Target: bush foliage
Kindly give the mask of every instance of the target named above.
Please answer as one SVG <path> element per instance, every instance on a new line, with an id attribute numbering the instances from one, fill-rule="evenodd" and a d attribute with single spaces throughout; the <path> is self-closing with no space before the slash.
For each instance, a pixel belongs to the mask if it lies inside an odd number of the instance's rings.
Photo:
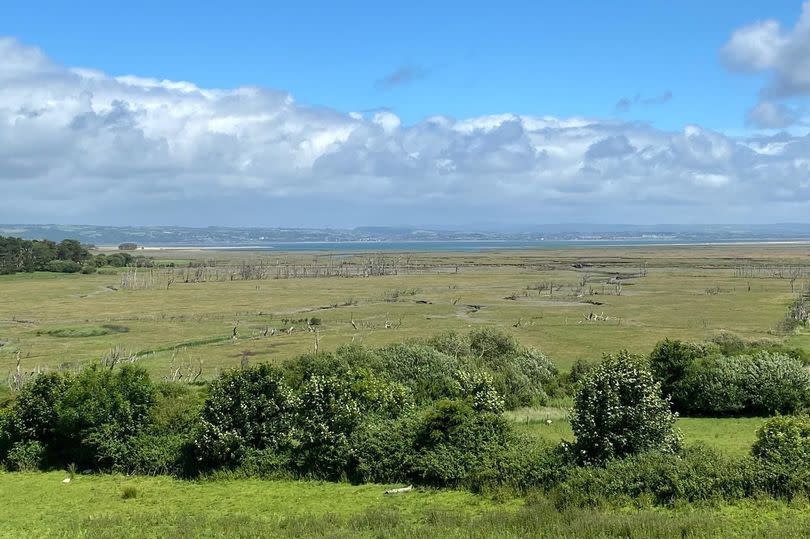
<path id="1" fill-rule="evenodd" d="M 674 406 L 717 414 L 791 412 L 805 408 L 808 380 L 799 360 L 780 349 L 742 346 L 732 339 L 701 345 L 672 341 L 660 342 L 648 359 L 622 352 L 595 363 L 579 362 L 570 373 L 560 374 L 551 361 L 538 351 L 523 347 L 508 335 L 486 328 L 466 335 L 446 333 L 427 340 L 372 348 L 351 344 L 330 353 L 308 354 L 276 366 L 261 364 L 225 372 L 209 384 L 198 386 L 152 382 L 142 368 L 130 364 L 113 368 L 95 365 L 78 372 L 51 372 L 32 378 L 0 412 L 0 464 L 9 471 L 62 468 L 141 474 L 289 477 L 460 487 L 478 491 L 548 491 L 559 507 L 607 504 L 648 503 L 667 506 L 679 503 L 736 499 L 763 494 L 783 498 L 810 495 L 810 419 L 806 416 L 777 416 L 764 424 L 748 458 L 729 458 L 702 447 L 682 448 L 668 397 Z M 571 424 L 577 439 L 573 444 L 553 444 L 517 435 L 502 411 L 537 402 L 565 392 L 575 392 Z"/>
<path id="2" fill-rule="evenodd" d="M 573 447 L 577 459 L 585 463 L 602 463 L 612 459 L 652 450 L 668 453 L 676 451 L 680 445 L 680 434 L 673 428 L 677 416 L 671 412 L 669 401 L 661 396 L 660 383 L 655 380 L 641 357 L 622 352 L 616 355 L 609 356 L 586 377 L 576 394 L 571 426 L 577 440 Z"/>
<path id="3" fill-rule="evenodd" d="M 725 334 L 706 345 L 667 340 L 658 343 L 650 356 L 650 368 L 660 384 L 663 394 L 670 397 L 675 410 L 685 415 L 706 416 L 748 415 L 753 416 L 794 413 L 810 406 L 810 376 L 798 354 L 773 344 L 747 343 L 736 337 Z"/>

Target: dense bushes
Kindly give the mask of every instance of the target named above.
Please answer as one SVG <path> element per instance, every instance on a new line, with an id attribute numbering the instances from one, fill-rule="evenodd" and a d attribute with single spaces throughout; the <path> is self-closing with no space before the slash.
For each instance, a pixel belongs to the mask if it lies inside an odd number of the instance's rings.
<path id="1" fill-rule="evenodd" d="M 603 467 L 582 467 L 572 468 L 568 475 L 554 490 L 553 496 L 558 507 L 576 506 L 580 507 L 604 504 L 623 504 L 635 500 L 647 499 L 651 504 L 668 506 L 680 502 L 693 502 L 713 500 L 731 500 L 750 496 L 756 489 L 756 470 L 750 459 L 734 459 L 702 446 L 693 446 L 676 453 L 646 452 L 625 458 L 610 461 Z"/>
<path id="2" fill-rule="evenodd" d="M 769 420 L 759 429 L 756 440 L 752 448 L 752 453 L 760 465 L 760 488 L 774 496 L 789 497 L 798 492 L 810 493 L 810 417 L 806 416 L 791 417 L 785 416 L 778 416 Z"/>
<path id="3" fill-rule="evenodd" d="M 225 373 L 212 384 L 191 446 L 195 464 L 202 470 L 226 468 L 243 473 L 286 474 L 332 479 L 345 477 L 355 481 L 410 481 L 438 486 L 480 483 L 494 462 L 503 463 L 499 455 L 509 450 L 512 435 L 509 423 L 499 414 L 505 407 L 542 401 L 557 372 L 554 366 L 542 353 L 521 347 L 512 337 L 487 329 L 464 336 L 445 334 L 424 342 L 400 343 L 372 350 L 358 345 L 343 346 L 334 353 L 308 354 L 282 364 L 280 368 L 264 365 Z"/>
<path id="4" fill-rule="evenodd" d="M 205 387 L 151 382 L 143 369 L 133 365 L 44 374 L 33 378 L 0 414 L 0 462 L 8 470 L 60 468 L 146 474 L 310 477 L 320 479 L 462 487 L 481 492 L 500 488 L 521 493 L 535 488 L 549 492 L 559 507 L 606 504 L 646 503 L 663 505 L 719 499 L 730 500 L 762 494 L 785 498 L 810 494 L 810 420 L 806 417 L 775 417 L 762 426 L 750 457 L 729 458 L 702 447 L 682 448 L 668 401 L 661 393 L 662 383 L 685 396 L 681 402 L 717 411 L 734 402 L 743 403 L 741 410 L 792 409 L 805 382 L 794 358 L 774 352 L 757 351 L 728 357 L 719 352 L 723 344 L 693 345 L 670 340 L 659 344 L 649 360 L 623 352 L 593 364 L 581 362 L 568 375 L 559 375 L 551 362 L 539 352 L 521 347 L 511 337 L 488 329 L 466 335 L 444 334 L 428 340 L 373 349 L 351 344 L 332 353 L 308 354 L 276 366 L 262 364 L 225 372 Z M 572 444 L 553 444 L 517 435 L 502 410 L 535 401 L 562 387 L 576 387 L 571 424 L 577 440 Z"/>
<path id="5" fill-rule="evenodd" d="M 577 440 L 573 447 L 577 459 L 585 463 L 599 463 L 646 451 L 674 452 L 680 446 L 680 437 L 673 427 L 676 417 L 670 410 L 669 401 L 661 396 L 660 383 L 655 381 L 642 358 L 622 352 L 614 356 L 609 356 L 586 377 L 576 394 L 571 426 Z"/>
<path id="6" fill-rule="evenodd" d="M 480 330 L 467 335 L 445 334 L 429 341 L 390 345 L 376 350 L 350 344 L 332 353 L 309 354 L 275 367 L 263 365 L 225 372 L 209 386 L 204 404 L 198 401 L 200 392 L 176 385 L 153 384 L 142 369 L 129 365 L 115 370 L 95 366 L 76 373 L 51 373 L 34 378 L 0 416 L 0 458 L 7 467 L 17 469 L 77 466 L 81 469 L 150 473 L 194 474 L 222 470 L 243 474 L 286 475 L 358 481 L 410 481 L 428 485 L 482 485 L 498 482 L 498 475 L 506 474 L 515 485 L 527 485 L 511 467 L 530 470 L 533 476 L 548 476 L 517 456 L 514 433 L 501 412 L 507 407 L 541 402 L 555 385 L 556 367 L 540 352 L 522 347 L 512 338 L 494 330 Z"/>
<path id="7" fill-rule="evenodd" d="M 65 467 L 72 463 L 82 469 L 111 470 L 150 473 L 178 471 L 177 453 L 183 433 L 177 417 L 178 394 L 188 390 L 172 387 L 174 412 L 167 414 L 160 406 L 165 398 L 160 390 L 151 382 L 143 369 L 128 365 L 114 371 L 94 366 L 75 374 L 67 373 L 52 373 L 40 375 L 22 389 L 21 393 L 4 415 L 0 454 L 10 466 L 19 468 L 21 459 L 30 462 L 37 451 L 40 464 L 45 467 Z M 164 448 L 173 441 L 174 450 L 167 453 Z M 196 415 L 197 409 L 187 409 L 187 416 Z M 159 463 L 161 450 L 165 455 Z"/>
<path id="8" fill-rule="evenodd" d="M 737 338 L 725 336 L 707 345 L 666 340 L 659 343 L 650 355 L 650 367 L 660 383 L 664 394 L 670 396 L 675 410 L 686 415 L 718 416 L 731 415 L 771 415 L 775 413 L 794 413 L 810 405 L 810 375 L 796 356 L 775 345 L 767 346 L 759 342 L 749 346 Z M 723 352 L 735 352 L 733 356 L 725 356 Z"/>
<path id="9" fill-rule="evenodd" d="M 226 372 L 213 383 L 201 414 L 199 429 L 195 441 L 195 455 L 203 469 L 239 465 L 248 451 L 279 450 L 286 449 L 291 444 L 292 426 L 291 416 L 295 406 L 295 397 L 283 381 L 281 373 L 269 365 L 260 365 L 250 369 Z"/>
<path id="10" fill-rule="evenodd" d="M 454 400 L 441 400 L 426 410 L 416 424 L 414 440 L 409 457 L 409 476 L 418 483 L 439 486 L 457 486 L 462 485 L 485 468 L 489 462 L 497 459 L 508 447 L 511 432 L 504 416 L 491 412 L 480 412 L 473 409 L 469 402 Z"/>

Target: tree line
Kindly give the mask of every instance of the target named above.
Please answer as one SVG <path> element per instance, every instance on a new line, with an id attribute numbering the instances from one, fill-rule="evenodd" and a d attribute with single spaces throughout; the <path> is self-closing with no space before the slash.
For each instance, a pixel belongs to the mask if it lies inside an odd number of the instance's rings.
<path id="1" fill-rule="evenodd" d="M 26 240 L 21 238 L 0 236 L 0 275 L 40 271 L 67 273 L 95 273 L 99 267 L 109 266 L 114 267 L 123 267 L 133 265 L 141 267 L 150 267 L 154 264 L 152 260 L 143 256 L 135 256 L 126 252 L 119 252 L 108 255 L 100 254 L 94 255 L 89 251 L 93 246 L 86 245 L 74 239 L 65 239 L 58 243 L 50 240 Z"/>

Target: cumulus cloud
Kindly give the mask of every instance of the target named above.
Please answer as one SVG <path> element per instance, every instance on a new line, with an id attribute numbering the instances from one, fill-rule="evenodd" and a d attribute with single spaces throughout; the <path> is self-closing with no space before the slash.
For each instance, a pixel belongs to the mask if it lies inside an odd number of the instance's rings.
<path id="1" fill-rule="evenodd" d="M 726 64 L 732 69 L 749 72 L 767 72 L 772 76 L 769 85 L 763 90 L 767 95 L 780 97 L 810 94 L 810 1 L 804 3 L 798 20 L 792 29 L 783 29 L 778 21 L 772 20 L 762 21 L 737 29 L 723 48 L 721 54 Z"/>
<path id="2" fill-rule="evenodd" d="M 188 82 L 110 75 L 91 69 L 59 66 L 38 49 L 0 38 L 0 222 L 49 221 L 188 224 L 343 225 L 378 223 L 466 223 L 483 220 L 511 222 L 607 221 L 741 221 L 804 218 L 810 205 L 810 138 L 785 135 L 738 140 L 694 124 L 674 133 L 643 124 L 588 118 L 501 114 L 459 119 L 437 115 L 407 126 L 391 111 L 344 114 L 331 109 L 300 105 L 287 93 L 264 88 L 211 89 Z"/>
<path id="3" fill-rule="evenodd" d="M 798 121 L 797 115 L 784 106 L 774 102 L 774 100 L 810 95 L 810 0 L 804 3 L 798 20 L 793 28 L 786 29 L 776 20 L 759 21 L 735 30 L 721 51 L 721 58 L 730 70 L 749 73 L 764 73 L 768 75 L 768 84 L 762 89 L 760 102 L 748 113 L 747 119 L 750 124 L 763 127 L 785 127 Z"/>

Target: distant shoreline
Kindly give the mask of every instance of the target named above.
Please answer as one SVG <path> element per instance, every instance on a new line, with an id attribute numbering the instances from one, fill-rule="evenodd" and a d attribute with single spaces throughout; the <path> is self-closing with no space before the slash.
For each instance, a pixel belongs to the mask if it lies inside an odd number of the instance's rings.
<path id="1" fill-rule="evenodd" d="M 273 252 L 309 252 L 313 251 L 354 252 L 416 252 L 464 251 L 471 252 L 497 249 L 520 250 L 540 250 L 595 247 L 602 248 L 655 247 L 679 247 L 761 245 L 810 245 L 810 239 L 771 240 L 761 239 L 739 240 L 690 240 L 633 239 L 618 239 L 527 240 L 434 240 L 368 241 L 359 240 L 330 242 L 326 241 L 306 241 L 272 242 L 256 245 L 145 245 L 131 251 L 120 251 L 116 245 L 104 245 L 96 247 L 98 251 L 105 252 L 152 253 L 157 252 L 214 252 L 218 251 Z"/>

